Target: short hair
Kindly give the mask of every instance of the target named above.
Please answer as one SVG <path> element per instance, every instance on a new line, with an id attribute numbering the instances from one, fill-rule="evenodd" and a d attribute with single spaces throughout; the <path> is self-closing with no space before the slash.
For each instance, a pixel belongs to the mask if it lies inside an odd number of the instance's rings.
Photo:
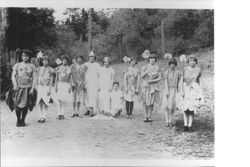
<path id="1" fill-rule="evenodd" d="M 84 60 L 83 56 L 79 55 L 75 57 L 76 59 L 80 58 L 80 59 Z"/>
<path id="2" fill-rule="evenodd" d="M 149 62 L 150 60 L 151 59 L 155 59 L 155 63 L 157 61 L 156 54 L 153 53 L 152 55 L 151 53 L 148 59 Z"/>
<path id="3" fill-rule="evenodd" d="M 42 61 L 46 60 L 49 61 L 49 59 L 48 55 L 44 55 L 42 59 Z"/>
<path id="4" fill-rule="evenodd" d="M 105 59 L 105 58 L 108 59 L 109 65 L 111 64 L 110 57 L 106 56 L 105 56 L 102 61 L 104 65 Z"/>
<path id="5" fill-rule="evenodd" d="M 69 63 L 69 57 L 67 55 L 63 55 L 61 58 L 63 61 L 63 59 L 67 60 L 67 63 Z"/>
<path id="6" fill-rule="evenodd" d="M 190 55 L 187 61 L 188 64 L 191 58 L 197 65 L 198 63 L 198 58 L 196 56 L 192 55 Z"/>
<path id="7" fill-rule="evenodd" d="M 177 63 L 176 58 L 175 60 L 174 58 L 170 60 L 168 64 L 169 64 L 170 67 L 171 64 L 175 64 L 173 65 L 177 66 Z"/>
<path id="8" fill-rule="evenodd" d="M 113 86 L 116 85 L 120 86 L 119 85 L 119 83 L 120 82 L 117 81 L 113 82 Z"/>
<path id="9" fill-rule="evenodd" d="M 31 58 L 32 52 L 31 51 L 27 49 L 23 49 L 21 52 L 21 56 L 24 54 L 28 56 L 30 58 Z"/>
<path id="10" fill-rule="evenodd" d="M 137 63 L 137 59 L 135 58 L 131 58 L 130 60 L 130 64 L 132 61 L 135 61 L 135 66 Z"/>

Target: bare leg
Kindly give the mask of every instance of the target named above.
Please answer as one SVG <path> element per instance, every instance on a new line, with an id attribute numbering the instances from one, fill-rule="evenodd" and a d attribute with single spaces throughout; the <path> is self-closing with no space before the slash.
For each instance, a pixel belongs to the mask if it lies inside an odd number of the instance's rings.
<path id="1" fill-rule="evenodd" d="M 170 117 L 169 121 L 172 125 L 173 124 L 173 120 L 174 110 L 170 110 L 170 114 L 169 112 L 170 116 L 169 119 Z"/>
<path id="2" fill-rule="evenodd" d="M 75 116 L 76 110 L 76 102 L 74 100 L 73 105 L 73 110 Z"/>
<path id="3" fill-rule="evenodd" d="M 44 104 L 43 119 L 44 118 L 45 120 L 46 116 L 48 109 L 48 105 Z"/>
<path id="4" fill-rule="evenodd" d="M 43 116 L 43 104 L 40 100 L 39 107 L 39 112 L 40 120 Z"/>
<path id="5" fill-rule="evenodd" d="M 165 118 L 166 120 L 167 125 L 169 122 L 169 110 L 170 109 L 166 108 Z"/>
<path id="6" fill-rule="evenodd" d="M 147 108 L 149 109 L 148 114 L 148 121 L 151 122 L 152 122 L 152 118 L 151 120 L 153 109 L 153 105 L 151 105 Z"/>
<path id="7" fill-rule="evenodd" d="M 63 102 L 59 101 L 58 104 L 58 116 L 60 116 L 61 115 L 62 105 L 61 103 Z"/>
<path id="8" fill-rule="evenodd" d="M 144 110 L 144 123 L 147 119 L 148 117 L 148 106 L 145 105 L 147 104 L 143 104 Z"/>
<path id="9" fill-rule="evenodd" d="M 192 127 L 192 125 L 194 114 L 189 114 L 188 119 L 189 119 L 188 126 L 188 127 Z"/>
<path id="10" fill-rule="evenodd" d="M 188 126 L 188 116 L 186 112 L 183 113 L 184 119 L 184 125 L 185 127 Z"/>

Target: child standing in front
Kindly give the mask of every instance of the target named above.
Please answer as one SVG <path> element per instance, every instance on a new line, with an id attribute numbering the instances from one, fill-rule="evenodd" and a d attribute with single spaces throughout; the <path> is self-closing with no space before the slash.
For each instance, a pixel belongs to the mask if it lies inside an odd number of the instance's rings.
<path id="1" fill-rule="evenodd" d="M 152 113 L 154 106 L 155 101 L 156 103 L 157 86 L 159 85 L 157 85 L 161 79 L 161 75 L 159 67 L 156 63 L 156 56 L 155 54 L 151 54 L 148 59 L 149 61 L 149 63 L 147 65 L 143 66 L 141 71 L 142 85 L 142 98 L 143 104 L 145 111 L 144 122 L 152 122 L 151 115 L 152 117 Z"/>
<path id="2" fill-rule="evenodd" d="M 73 113 L 72 117 L 79 117 L 79 112 L 81 104 L 83 104 L 84 100 L 85 90 L 85 85 L 84 81 L 86 68 L 82 63 L 83 63 L 83 57 L 81 56 L 77 56 L 76 61 L 76 63 L 74 63 L 71 65 L 72 79 L 73 84 L 72 85 L 74 89 L 73 90 L 74 97 L 73 100 L 73 109 L 74 113 Z"/>
<path id="3" fill-rule="evenodd" d="M 40 119 L 37 121 L 40 123 L 44 123 L 49 104 L 51 97 L 51 91 L 53 79 L 53 75 L 54 71 L 49 65 L 49 58 L 46 54 L 44 57 L 43 55 L 43 66 L 39 67 L 37 70 L 37 76 L 38 74 L 37 81 L 37 87 L 38 93 L 37 104 L 39 104 L 39 111 Z"/>
<path id="4" fill-rule="evenodd" d="M 139 85 L 139 70 L 134 66 L 138 63 L 137 62 L 135 59 L 131 59 L 130 61 L 130 65 L 127 69 L 124 75 L 125 94 L 126 106 L 127 114 L 127 118 L 133 119 L 132 118 L 132 114 L 134 103 L 135 100 L 138 93 Z"/>
<path id="5" fill-rule="evenodd" d="M 110 96 L 111 112 L 112 116 L 115 117 L 119 116 L 122 111 L 123 106 L 122 102 L 123 104 L 123 94 L 121 90 L 119 90 L 119 82 L 114 82 L 113 84 L 113 88 Z"/>
<path id="6" fill-rule="evenodd" d="M 56 68 L 56 77 L 55 88 L 57 96 L 58 104 L 58 119 L 64 119 L 64 111 L 67 102 L 72 102 L 73 100 L 72 87 L 72 83 L 71 81 L 72 77 L 71 73 L 71 69 L 68 65 L 69 59 L 66 55 L 62 56 L 62 65 Z"/>
<path id="7" fill-rule="evenodd" d="M 163 94 L 162 108 L 167 111 L 166 112 L 165 116 L 166 118 L 166 126 L 169 127 L 173 127 L 174 125 L 173 118 L 174 112 L 176 109 L 176 98 L 177 92 L 179 92 L 183 94 L 182 87 L 182 74 L 177 69 L 176 71 L 177 62 L 175 59 L 171 59 L 169 62 L 170 69 L 166 70 L 164 74 L 165 82 L 165 90 Z"/>

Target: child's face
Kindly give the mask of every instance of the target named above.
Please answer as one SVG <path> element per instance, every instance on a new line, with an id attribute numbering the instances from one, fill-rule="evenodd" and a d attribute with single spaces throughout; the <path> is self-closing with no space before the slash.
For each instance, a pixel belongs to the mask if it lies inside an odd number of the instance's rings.
<path id="1" fill-rule="evenodd" d="M 89 59 L 90 62 L 94 62 L 95 58 L 92 56 L 90 56 Z"/>
<path id="2" fill-rule="evenodd" d="M 29 56 L 24 53 L 23 52 L 22 57 L 23 62 L 28 62 L 29 58 Z"/>
<path id="3" fill-rule="evenodd" d="M 46 66 L 48 65 L 48 60 L 43 60 L 43 65 Z"/>
<path id="4" fill-rule="evenodd" d="M 132 60 L 130 64 L 132 66 L 134 66 L 136 64 L 135 60 Z"/>
<path id="5" fill-rule="evenodd" d="M 175 66 L 172 62 L 170 65 L 170 69 L 174 70 L 175 68 Z"/>
<path id="6" fill-rule="evenodd" d="M 77 60 L 76 60 L 78 64 L 81 64 L 82 63 L 82 59 L 81 58 L 77 58 Z"/>
<path id="7" fill-rule="evenodd" d="M 150 64 L 155 64 L 155 59 L 154 58 L 150 58 L 149 60 Z"/>
<path id="8" fill-rule="evenodd" d="M 196 63 L 193 59 L 191 59 L 189 60 L 189 64 L 191 67 L 195 67 Z"/>
<path id="9" fill-rule="evenodd" d="M 104 66 L 107 67 L 109 66 L 109 61 L 104 61 Z"/>
<path id="10" fill-rule="evenodd" d="M 117 91 L 119 87 L 119 85 L 118 84 L 114 84 L 113 87 L 115 91 Z"/>
<path id="11" fill-rule="evenodd" d="M 62 64 L 65 65 L 67 64 L 67 60 L 65 59 L 63 59 Z"/>

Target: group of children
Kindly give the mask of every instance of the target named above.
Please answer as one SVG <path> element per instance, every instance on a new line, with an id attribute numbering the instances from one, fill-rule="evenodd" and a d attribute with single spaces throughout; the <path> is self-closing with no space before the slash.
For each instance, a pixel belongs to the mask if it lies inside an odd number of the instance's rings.
<path id="1" fill-rule="evenodd" d="M 17 98 L 16 104 L 17 126 L 25 126 L 25 119 L 28 109 L 28 101 L 37 89 L 37 96 L 36 103 L 39 107 L 40 118 L 38 122 L 42 123 L 45 122 L 46 114 L 52 98 L 58 105 L 58 119 L 64 119 L 64 113 L 67 102 L 73 102 L 73 113 L 72 117 L 79 117 L 79 112 L 82 106 L 86 106 L 86 112 L 84 115 L 94 116 L 94 113 L 109 115 L 116 117 L 122 112 L 124 100 L 128 119 L 132 119 L 132 114 L 134 103 L 140 95 L 144 108 L 144 122 L 152 122 L 152 113 L 154 105 L 157 100 L 157 94 L 162 93 L 161 103 L 162 109 L 166 111 L 166 126 L 170 127 L 174 126 L 173 116 L 176 109 L 178 108 L 183 111 L 184 117 L 184 131 L 192 131 L 192 124 L 194 115 L 202 99 L 202 94 L 199 85 L 199 79 L 201 75 L 201 69 L 196 66 L 197 62 L 197 57 L 190 56 L 187 67 L 181 72 L 176 69 L 177 63 L 175 59 L 171 59 L 169 62 L 170 69 L 166 70 L 162 76 L 159 67 L 156 63 L 156 55 L 151 53 L 148 59 L 149 63 L 140 70 L 135 67 L 137 63 L 136 59 L 131 59 L 129 65 L 123 73 L 124 83 L 124 91 L 119 90 L 119 82 L 115 82 L 115 71 L 110 65 L 110 58 L 105 56 L 102 67 L 95 61 L 96 57 L 92 51 L 89 55 L 89 61 L 83 64 L 83 57 L 78 56 L 73 64 L 69 67 L 69 56 L 61 56 L 62 64 L 54 69 L 49 66 L 49 57 L 44 55 L 42 61 L 44 64 L 36 69 L 35 66 L 28 62 L 29 56 L 23 51 L 22 58 L 22 62 L 16 64 L 13 68 L 12 79 Z M 164 89 L 159 91 L 159 82 L 164 78 Z M 22 111 L 24 116 L 20 119 Z"/>

